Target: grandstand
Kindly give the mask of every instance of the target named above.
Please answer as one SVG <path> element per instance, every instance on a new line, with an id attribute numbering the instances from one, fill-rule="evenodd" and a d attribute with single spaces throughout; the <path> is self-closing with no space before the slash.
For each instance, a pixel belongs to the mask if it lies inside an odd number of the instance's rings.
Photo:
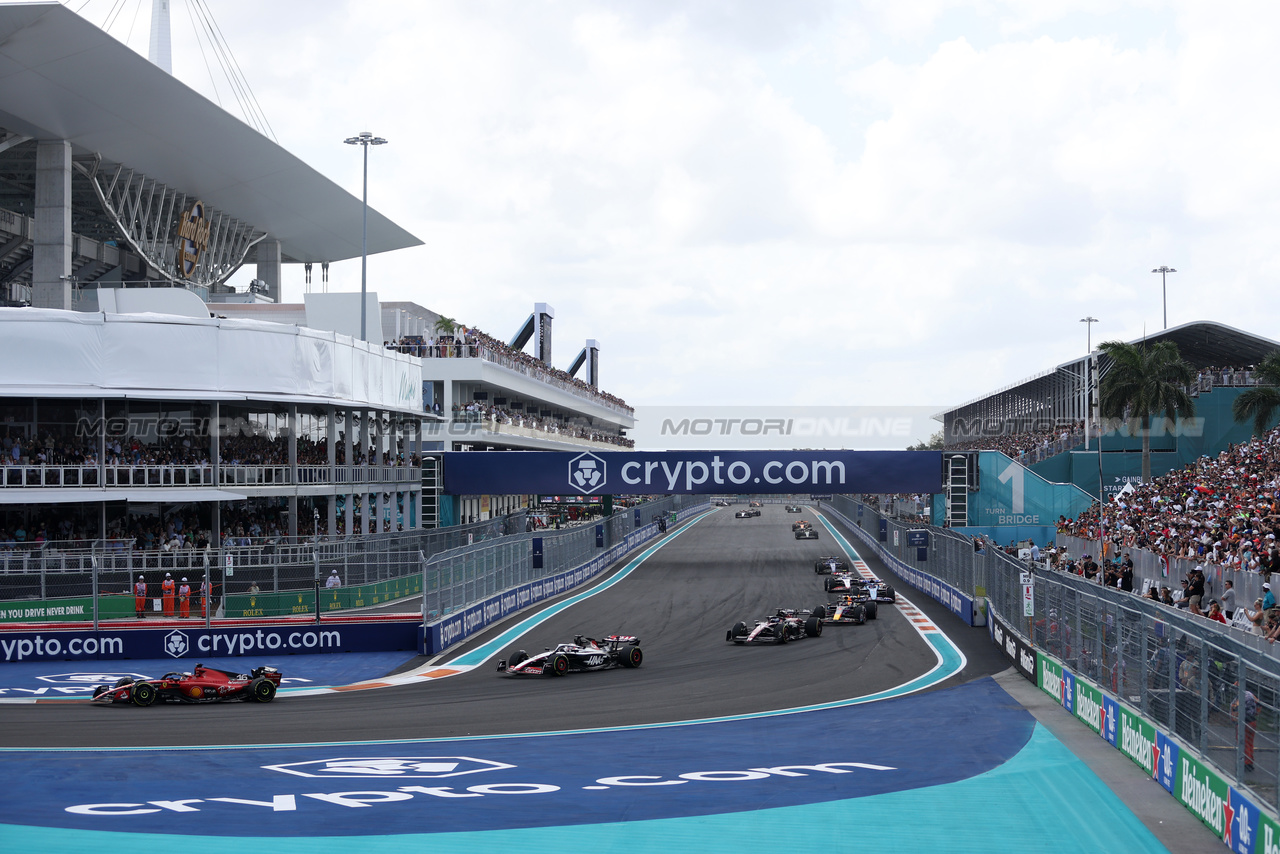
<path id="1" fill-rule="evenodd" d="M 1125 426 L 1101 430 L 1098 421 L 1097 384 L 1110 367 L 1108 358 L 1095 351 L 935 415 L 943 424 L 944 452 L 950 452 L 947 494 L 934 498 L 934 520 L 998 539 L 1038 537 L 1042 544 L 1053 537 L 1053 523 L 1060 514 L 1071 518 L 1099 494 L 1112 496 L 1141 479 L 1141 435 Z M 1280 342 L 1211 321 L 1197 321 L 1168 329 L 1129 343 L 1172 341 L 1183 357 L 1199 374 L 1190 391 L 1196 402 L 1196 417 L 1172 426 L 1155 419 L 1150 445 L 1153 478 L 1207 455 L 1215 455 L 1231 444 L 1249 440 L 1253 425 L 1234 422 L 1230 409 L 1236 397 L 1255 382 L 1249 368 L 1280 347 Z M 966 460 L 964 455 L 975 452 L 985 459 Z"/>
<path id="2" fill-rule="evenodd" d="M 64 6 L 49 2 L 0 6 L 0 294 L 9 365 L 71 345 L 68 359 L 37 366 L 77 365 L 79 379 L 32 370 L 0 384 L 6 475 L 0 530 L 38 533 L 46 523 L 81 542 L 133 530 L 151 537 L 169 512 L 161 497 L 194 503 L 189 521 L 208 543 L 220 542 L 223 515 L 245 521 L 244 540 L 373 535 L 504 515 L 528 506 L 529 496 L 442 496 L 431 453 L 448 450 L 626 448 L 634 410 L 599 387 L 599 345 L 591 340 L 566 371 L 551 366 L 551 309 L 541 304 L 511 340 L 444 323 L 440 314 L 413 303 L 373 303 L 367 346 L 350 319 L 360 314 L 357 294 L 307 293 L 305 305 L 280 302 L 283 264 L 326 265 L 361 255 L 362 201 Z M 227 446 L 195 432 L 162 437 L 147 417 L 184 425 L 217 424 L 219 407 L 234 412 L 246 441 Z M 372 254 L 419 245 L 422 241 L 375 210 L 368 210 L 368 251 Z M 122 419 L 118 454 L 75 434 L 76 425 L 109 413 Z M 235 341 L 245 364 L 261 364 L 264 378 L 247 369 L 226 377 L 211 372 Z M 256 274 L 249 292 L 235 293 L 227 280 L 247 264 Z M 129 348 L 103 350 L 124 329 L 139 331 Z M 255 473 L 233 467 L 232 452 L 252 453 Z M 141 312 L 168 316 L 149 325 L 126 319 Z M 527 327 L 536 332 L 535 356 L 522 352 Z M 176 378 L 157 369 L 166 366 L 188 369 Z M 294 372 L 275 376 L 281 358 Z M 421 475 L 407 475 L 409 464 L 422 463 Z"/>

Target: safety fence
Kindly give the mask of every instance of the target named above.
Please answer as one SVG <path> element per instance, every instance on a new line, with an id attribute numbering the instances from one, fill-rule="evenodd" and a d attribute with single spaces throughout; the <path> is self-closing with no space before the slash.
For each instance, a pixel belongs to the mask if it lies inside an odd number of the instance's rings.
<path id="1" fill-rule="evenodd" d="M 914 567 L 972 596 L 985 596 L 992 635 L 1020 671 L 1155 778 L 1235 850 L 1264 852 L 1263 836 L 1280 843 L 1280 824 L 1257 807 L 1275 812 L 1280 803 L 1280 659 L 1263 640 L 1067 573 L 1044 570 L 989 546 L 976 552 L 973 541 L 949 530 L 920 525 L 909 527 L 929 534 L 926 550 L 905 546 L 907 527 L 852 499 L 836 498 L 832 505 L 906 567 Z M 1229 827 L 1227 813 L 1237 817 Z"/>
<path id="2" fill-rule="evenodd" d="M 672 515 L 696 506 L 706 506 L 706 497 L 677 495 L 662 498 L 620 511 L 601 521 L 564 530 L 546 530 L 508 537 L 477 547 L 456 549 L 439 554 L 427 561 L 424 580 L 424 618 L 430 623 L 508 590 L 584 565 L 601 552 L 624 542 L 631 533 L 647 526 L 657 527 L 660 518 L 665 525 Z"/>
<path id="3" fill-rule="evenodd" d="M 215 614 L 221 608 L 223 616 L 232 617 L 232 596 L 263 594 L 264 606 L 252 605 L 253 616 L 278 616 L 295 612 L 294 602 L 287 607 L 273 607 L 273 594 L 301 594 L 314 591 L 318 582 L 322 589 L 373 584 L 421 574 L 424 557 L 514 536 L 522 536 L 527 526 L 525 510 L 504 517 L 447 528 L 296 544 L 268 543 L 219 549 L 135 550 L 122 541 L 99 541 L 86 548 L 49 548 L 36 551 L 0 552 L 0 623 L 53 620 L 93 621 L 95 593 L 100 604 L 109 600 L 111 615 L 125 607 L 130 616 L 135 615 L 137 584 L 143 583 L 142 611 L 147 618 L 166 614 L 165 578 L 173 582 L 171 611 L 178 611 L 177 600 L 184 578 L 194 602 L 205 579 L 210 584 Z"/>
<path id="4" fill-rule="evenodd" d="M 1175 557 L 1163 557 L 1146 549 L 1136 548 L 1120 548 L 1119 555 L 1128 554 L 1134 563 L 1134 591 L 1143 594 L 1149 586 L 1168 587 L 1174 592 L 1180 591 L 1180 583 L 1193 568 L 1200 567 L 1205 573 L 1205 606 L 1211 598 L 1220 598 L 1225 589 L 1225 581 L 1230 580 L 1235 591 L 1236 609 L 1249 607 L 1258 599 L 1262 599 L 1264 592 L 1261 585 L 1270 577 L 1256 572 L 1246 571 Z M 1079 558 L 1085 554 L 1093 555 L 1101 563 L 1098 540 L 1086 540 L 1058 533 L 1054 544 L 1065 549 L 1072 558 Z M 1108 559 L 1113 558 L 1117 552 L 1109 550 Z"/>

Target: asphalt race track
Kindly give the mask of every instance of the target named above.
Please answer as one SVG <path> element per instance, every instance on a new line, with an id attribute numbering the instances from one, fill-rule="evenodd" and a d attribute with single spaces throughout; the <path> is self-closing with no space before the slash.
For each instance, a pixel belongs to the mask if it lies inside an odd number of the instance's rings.
<path id="1" fill-rule="evenodd" d="M 840 550 L 824 529 L 817 541 L 795 541 L 789 524 L 799 517 L 817 521 L 813 512 L 797 516 L 770 505 L 759 518 L 737 519 L 726 509 L 712 514 L 662 548 L 623 581 L 535 627 L 517 646 L 534 652 L 581 634 L 597 637 L 614 633 L 638 636 L 646 658 L 641 668 L 569 675 L 559 679 L 502 677 L 496 673 L 496 659 L 475 671 L 425 684 L 317 697 L 279 696 L 272 704 L 158 705 L 145 710 L 74 703 L 0 707 L 0 747 L 184 746 L 450 737 L 667 722 L 782 709 L 872 694 L 901 684 L 935 666 L 936 654 L 893 607 L 881 607 L 878 619 L 859 626 L 828 626 L 821 637 L 773 647 L 725 643 L 725 632 L 737 620 L 752 621 L 784 606 L 810 608 L 827 600 L 813 560 Z M 970 662 L 960 680 L 965 681 L 1006 668 L 983 631 L 961 627 L 951 635 L 970 635 L 972 643 L 959 642 Z M 499 627 L 455 651 L 460 653 L 500 631 Z M 269 662 L 288 674 L 288 657 L 280 658 Z M 915 595 L 912 600 L 928 612 L 927 596 Z"/>
<path id="2" fill-rule="evenodd" d="M 641 562 L 633 555 L 588 598 L 578 591 L 519 615 L 442 657 L 452 662 L 545 610 L 544 619 L 502 651 L 537 650 L 577 635 L 638 635 L 646 657 L 641 668 L 526 679 L 498 675 L 495 656 L 469 672 L 412 685 L 311 696 L 280 694 L 273 703 L 96 707 L 85 702 L 0 705 L 0 767 L 8 780 L 21 780 L 0 808 L 0 848 L 61 852 L 173 844 L 193 852 L 269 846 L 278 852 L 474 850 L 667 852 L 672 849 L 736 852 L 763 841 L 808 839 L 831 850 L 1020 852 L 1053 843 L 1055 850 L 1153 852 L 1166 850 L 1127 806 L 989 676 L 1008 668 L 984 630 L 963 626 L 939 605 L 909 589 L 899 589 L 946 633 L 921 634 L 894 606 L 881 606 L 878 619 L 861 626 L 827 626 L 821 636 L 781 645 L 739 646 L 725 641 L 726 629 L 784 606 L 811 608 L 827 599 L 812 562 L 841 549 L 822 522 L 818 541 L 796 541 L 789 530 L 797 516 L 772 505 L 759 518 L 739 519 L 723 509 L 674 531 Z M 891 698 L 858 704 L 847 701 L 884 692 Z M 825 703 L 814 711 L 760 716 Z M 895 581 L 874 559 L 870 569 Z M 902 695 L 914 679 L 921 690 Z"/>

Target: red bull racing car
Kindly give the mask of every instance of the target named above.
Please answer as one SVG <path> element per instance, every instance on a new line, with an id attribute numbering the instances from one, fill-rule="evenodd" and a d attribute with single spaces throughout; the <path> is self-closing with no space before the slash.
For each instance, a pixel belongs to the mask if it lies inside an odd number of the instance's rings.
<path id="1" fill-rule="evenodd" d="M 643 653 L 639 646 L 640 640 L 635 637 L 615 635 L 596 640 L 578 634 L 572 643 L 562 643 L 553 648 L 531 656 L 524 650 L 519 650 L 497 664 L 497 670 L 511 675 L 538 676 L 561 676 L 571 672 L 580 672 L 611 669 L 617 667 L 632 668 L 639 667 L 643 660 Z"/>
<path id="2" fill-rule="evenodd" d="M 862 625 L 868 620 L 877 619 L 877 602 L 864 593 L 860 595 L 845 595 L 834 601 L 815 607 L 813 613 L 820 618 L 825 625 L 838 624 Z"/>
<path id="3" fill-rule="evenodd" d="M 735 644 L 764 643 L 784 644 L 792 640 L 820 636 L 822 632 L 822 619 L 811 611 L 784 608 L 763 620 L 756 621 L 754 627 L 748 627 L 745 621 L 740 621 L 727 631 L 726 640 Z"/>
<path id="4" fill-rule="evenodd" d="M 130 703 L 145 707 L 157 702 L 205 703 L 232 700 L 270 702 L 274 699 L 282 677 L 277 668 L 266 666 L 255 668 L 248 674 L 240 674 L 206 667 L 198 663 L 191 673 L 171 672 L 157 679 L 134 679 L 123 676 L 114 686 L 100 685 L 95 687 L 91 701 L 98 704 Z"/>

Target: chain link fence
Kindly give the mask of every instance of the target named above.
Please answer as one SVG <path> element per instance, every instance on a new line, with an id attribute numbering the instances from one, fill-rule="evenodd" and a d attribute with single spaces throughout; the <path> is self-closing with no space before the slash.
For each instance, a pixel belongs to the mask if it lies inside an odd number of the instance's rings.
<path id="1" fill-rule="evenodd" d="M 620 542 L 637 529 L 690 507 L 706 503 L 705 496 L 677 495 L 662 498 L 615 513 L 606 520 L 565 530 L 546 530 L 502 539 L 493 543 L 441 553 L 430 559 L 425 567 L 424 614 L 428 622 L 443 617 L 511 588 L 586 564 L 598 553 Z M 542 566 L 536 568 L 531 541 L 536 537 L 542 542 Z M 597 525 L 603 525 L 603 544 L 598 546 Z"/>
<path id="2" fill-rule="evenodd" d="M 101 541 L 88 548 L 63 548 L 57 543 L 40 543 L 29 548 L 0 551 L 0 622 L 57 620 L 92 621 L 95 590 L 101 619 L 136 617 L 136 585 L 141 581 L 145 588 L 144 615 L 182 617 L 180 591 L 184 578 L 190 589 L 189 616 L 256 616 L 268 617 L 314 611 L 316 585 L 335 575 L 344 591 L 421 575 L 423 557 L 523 534 L 527 524 L 525 510 L 502 517 L 455 527 L 298 544 L 259 543 L 252 546 L 167 551 L 134 549 L 122 541 Z M 403 586 L 372 592 L 379 602 L 415 591 Z M 215 614 L 209 614 L 199 588 L 208 578 Z M 164 587 L 166 576 L 174 583 L 172 610 L 168 608 Z M 306 609 L 299 608 L 298 594 L 310 593 Z"/>
<path id="3" fill-rule="evenodd" d="M 1265 640 L 1079 577 L 1034 566 L 991 546 L 976 552 L 973 540 L 952 530 L 896 520 L 849 496 L 836 496 L 832 505 L 875 537 L 884 519 L 887 537 L 880 544 L 902 560 L 970 594 L 987 597 L 988 607 L 1038 648 L 1170 734 L 1238 788 L 1247 789 L 1274 811 L 1280 806 L 1280 658 Z M 927 560 L 918 560 L 917 549 L 905 546 L 907 529 L 925 529 L 931 534 Z M 1022 574 L 1033 575 L 1033 615 L 1024 614 Z"/>

